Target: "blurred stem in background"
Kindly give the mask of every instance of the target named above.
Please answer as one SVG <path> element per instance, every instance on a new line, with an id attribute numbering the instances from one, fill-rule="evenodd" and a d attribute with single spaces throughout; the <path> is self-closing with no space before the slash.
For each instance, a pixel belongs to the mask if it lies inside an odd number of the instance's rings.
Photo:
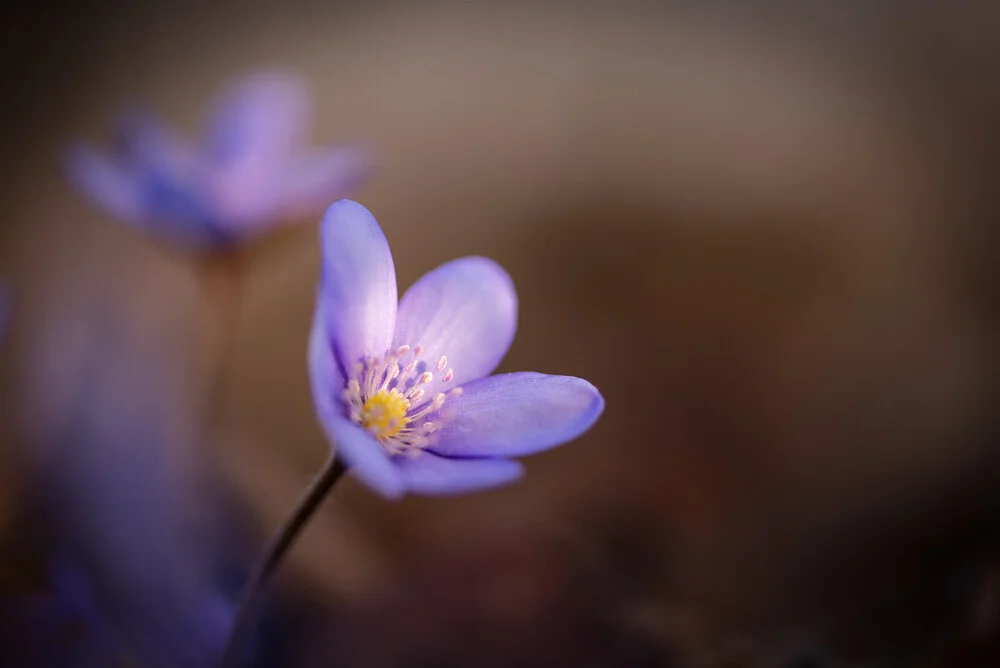
<path id="1" fill-rule="evenodd" d="M 198 422 L 199 429 L 204 433 L 213 433 L 220 423 L 224 403 L 226 382 L 234 360 L 244 293 L 244 263 L 239 250 L 229 249 L 211 254 L 201 264 L 201 280 L 200 301 L 203 312 L 200 319 L 207 332 L 207 353 L 205 359 L 205 381 Z"/>
<path id="2" fill-rule="evenodd" d="M 257 601 L 267 590 L 268 585 L 284 557 L 320 505 L 347 469 L 340 459 L 334 455 L 330 457 L 266 547 L 260 562 L 248 581 L 220 662 L 221 668 L 237 668 L 246 655 L 247 639 L 255 625 Z"/>

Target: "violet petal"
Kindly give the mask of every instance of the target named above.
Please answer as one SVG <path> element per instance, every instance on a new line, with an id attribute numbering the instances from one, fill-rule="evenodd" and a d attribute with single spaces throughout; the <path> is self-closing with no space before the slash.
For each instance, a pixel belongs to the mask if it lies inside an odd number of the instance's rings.
<path id="1" fill-rule="evenodd" d="M 529 372 L 522 372 L 487 377 L 464 385 L 461 396 L 448 399 L 438 415 L 440 426 L 431 449 L 438 454 L 451 457 L 513 457 L 536 453 L 576 438 L 592 426 L 603 410 L 604 401 L 597 389 L 587 381 L 569 376 L 558 376 Z"/>
<path id="2" fill-rule="evenodd" d="M 349 472 L 365 484 L 387 499 L 398 499 L 404 490 L 398 469 L 376 440 L 369 432 L 338 414 L 328 414 L 323 421 L 325 427 L 336 448 L 336 453 L 347 467 Z"/>
<path id="3" fill-rule="evenodd" d="M 425 452 L 412 459 L 398 458 L 397 464 L 403 483 L 408 491 L 427 495 L 451 495 L 498 487 L 519 479 L 523 474 L 523 466 L 515 461 L 501 459 L 461 460 L 444 458 Z"/>
<path id="4" fill-rule="evenodd" d="M 442 356 L 447 356 L 447 367 L 454 369 L 454 379 L 441 388 L 445 389 L 491 373 L 503 358 L 513 339 L 517 322 L 517 299 L 510 276 L 494 261 L 481 257 L 466 257 L 443 264 L 420 278 L 405 294 L 400 302 L 393 345 L 421 345 L 424 349 L 423 358 L 432 368 Z"/>
<path id="5" fill-rule="evenodd" d="M 321 226 L 322 266 L 319 299 L 322 303 L 335 353 L 344 370 L 350 375 L 353 366 L 369 356 L 381 357 L 386 353 L 391 342 L 396 317 L 397 294 L 394 264 L 388 244 L 374 217 L 361 204 L 348 200 L 341 200 L 328 207 Z"/>
<path id="6" fill-rule="evenodd" d="M 308 346 L 308 367 L 314 403 L 318 414 L 325 426 L 329 415 L 341 415 L 340 393 L 344 390 L 346 382 L 335 357 L 326 323 L 326 316 L 320 303 L 317 307 L 311 328 Z"/>

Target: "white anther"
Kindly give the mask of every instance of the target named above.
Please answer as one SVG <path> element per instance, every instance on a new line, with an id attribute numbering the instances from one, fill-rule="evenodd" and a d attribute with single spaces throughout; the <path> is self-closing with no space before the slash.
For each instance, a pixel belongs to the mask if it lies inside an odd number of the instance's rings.
<path id="1" fill-rule="evenodd" d="M 444 383 L 450 382 L 454 376 L 453 369 L 449 368 L 441 378 L 441 382 Z"/>
<path id="2" fill-rule="evenodd" d="M 446 367 L 447 363 L 447 357 L 443 355 L 438 361 L 436 367 L 436 371 L 440 371 Z"/>

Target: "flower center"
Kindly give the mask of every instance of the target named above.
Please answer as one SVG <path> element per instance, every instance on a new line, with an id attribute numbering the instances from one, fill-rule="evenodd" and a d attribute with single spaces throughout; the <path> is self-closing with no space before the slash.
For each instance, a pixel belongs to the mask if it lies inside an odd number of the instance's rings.
<path id="1" fill-rule="evenodd" d="M 453 379 L 454 373 L 442 355 L 431 368 L 422 358 L 423 348 L 404 345 L 390 352 L 383 359 L 369 358 L 355 365 L 342 395 L 350 419 L 371 433 L 388 454 L 412 456 L 430 443 L 432 434 L 440 426 L 433 414 L 440 409 L 448 397 L 459 396 L 462 388 L 455 388 L 443 393 L 439 388 Z"/>
<path id="2" fill-rule="evenodd" d="M 394 388 L 388 391 L 380 390 L 366 399 L 361 409 L 361 425 L 381 440 L 397 435 L 406 425 L 409 421 L 406 414 L 410 407 L 410 402 L 396 389 Z"/>

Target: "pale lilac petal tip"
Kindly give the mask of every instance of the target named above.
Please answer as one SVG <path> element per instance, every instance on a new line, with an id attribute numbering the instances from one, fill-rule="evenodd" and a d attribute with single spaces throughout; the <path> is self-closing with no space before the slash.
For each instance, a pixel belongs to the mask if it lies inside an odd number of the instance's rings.
<path id="1" fill-rule="evenodd" d="M 574 439 L 590 428 L 603 411 L 604 401 L 597 389 L 587 381 L 573 377 L 524 372 L 492 376 L 466 384 L 460 396 L 448 399 L 440 413 L 441 427 L 432 448 L 435 453 L 451 457 L 514 457 L 536 453 Z"/>
<path id="2" fill-rule="evenodd" d="M 360 204 L 349 200 L 340 200 L 328 208 L 321 225 L 322 267 L 319 298 L 326 313 L 328 327 L 335 352 L 343 368 L 349 372 L 354 365 L 368 357 L 383 357 L 389 348 L 396 319 L 397 299 L 396 279 L 392 256 L 386 239 L 372 214 Z"/>
<path id="3" fill-rule="evenodd" d="M 421 277 L 405 294 L 400 302 L 393 345 L 421 345 L 424 349 L 424 358 L 432 364 L 443 356 L 447 357 L 447 366 L 453 369 L 453 380 L 442 389 L 485 376 L 494 370 L 510 347 L 517 326 L 517 298 L 511 278 L 496 262 L 482 257 L 467 257 L 444 264 Z"/>
<path id="4" fill-rule="evenodd" d="M 426 495 L 451 495 L 495 488 L 512 482 L 523 476 L 523 466 L 517 462 L 503 459 L 461 460 L 439 457 L 429 453 L 423 453 L 412 459 L 401 459 L 397 464 L 403 484 L 407 491 Z"/>

